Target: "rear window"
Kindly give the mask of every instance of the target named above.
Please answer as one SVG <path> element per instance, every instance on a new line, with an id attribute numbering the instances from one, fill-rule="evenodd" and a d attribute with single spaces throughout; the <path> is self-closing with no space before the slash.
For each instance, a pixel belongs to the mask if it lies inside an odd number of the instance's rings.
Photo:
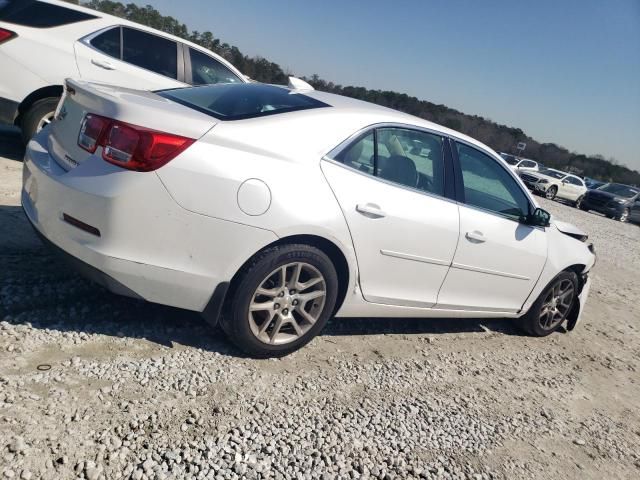
<path id="1" fill-rule="evenodd" d="M 121 31 L 120 27 L 115 27 L 100 34 L 91 40 L 90 42 L 92 46 L 106 54 L 119 59 L 121 58 Z"/>
<path id="2" fill-rule="evenodd" d="M 6 22 L 29 27 L 42 28 L 56 27 L 96 18 L 99 18 L 94 15 L 64 7 L 35 0 L 0 0 L 0 20 Z"/>
<path id="3" fill-rule="evenodd" d="M 302 110 L 325 107 L 329 105 L 308 96 L 291 91 L 283 87 L 255 83 L 251 84 L 222 84 L 167 90 L 157 92 L 159 95 L 214 117 L 221 120 L 239 120 Z"/>
<path id="4" fill-rule="evenodd" d="M 122 42 L 123 42 L 122 53 L 122 60 L 137 66 L 171 78 L 177 79 L 177 42 L 155 35 L 144 32 L 133 28 L 123 27 Z"/>

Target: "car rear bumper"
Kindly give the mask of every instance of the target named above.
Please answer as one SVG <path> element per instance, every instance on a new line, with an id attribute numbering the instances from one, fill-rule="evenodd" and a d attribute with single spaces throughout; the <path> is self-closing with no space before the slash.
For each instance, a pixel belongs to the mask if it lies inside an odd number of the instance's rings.
<path id="1" fill-rule="evenodd" d="M 68 172 L 55 162 L 44 146 L 48 128 L 30 142 L 25 153 L 22 198 L 24 211 L 38 233 L 85 275 L 117 293 L 140 298 L 153 302 L 198 311 L 204 311 L 217 285 L 230 281 L 237 270 L 252 254 L 278 238 L 272 232 L 185 211 L 172 199 L 155 173 L 131 172 L 109 164 L 97 156 L 93 156 Z"/>

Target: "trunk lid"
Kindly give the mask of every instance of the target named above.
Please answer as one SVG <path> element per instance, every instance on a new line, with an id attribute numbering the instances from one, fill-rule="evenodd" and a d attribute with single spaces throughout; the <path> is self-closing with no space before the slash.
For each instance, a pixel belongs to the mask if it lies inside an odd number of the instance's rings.
<path id="1" fill-rule="evenodd" d="M 114 86 L 67 79 L 64 93 L 56 111 L 55 118 L 51 124 L 48 139 L 49 152 L 56 162 L 66 170 L 71 170 L 85 161 L 92 154 L 78 146 L 78 136 L 81 124 L 87 113 L 95 114 L 135 125 L 194 139 L 198 139 L 217 123 L 216 119 L 169 100 L 149 91 L 137 90 Z M 94 155 L 101 155 L 100 146 Z"/>

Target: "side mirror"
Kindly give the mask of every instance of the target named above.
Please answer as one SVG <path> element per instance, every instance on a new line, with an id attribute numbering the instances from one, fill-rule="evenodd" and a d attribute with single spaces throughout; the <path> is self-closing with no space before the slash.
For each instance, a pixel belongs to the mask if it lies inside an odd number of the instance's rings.
<path id="1" fill-rule="evenodd" d="M 541 208 L 536 208 L 533 213 L 529 215 L 528 221 L 527 223 L 532 226 L 546 227 L 550 226 L 551 214 L 545 210 Z"/>

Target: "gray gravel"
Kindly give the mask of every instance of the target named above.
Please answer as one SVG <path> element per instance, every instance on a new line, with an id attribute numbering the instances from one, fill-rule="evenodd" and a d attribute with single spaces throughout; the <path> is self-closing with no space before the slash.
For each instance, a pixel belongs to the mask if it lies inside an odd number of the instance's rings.
<path id="1" fill-rule="evenodd" d="M 640 389 L 637 382 L 640 363 L 638 280 L 640 227 L 622 224 L 554 202 L 540 201 L 552 213 L 589 231 L 600 257 L 583 325 L 570 334 L 560 332 L 545 339 L 524 338 L 508 321 L 367 319 L 332 321 L 326 332 L 301 351 L 283 359 L 258 361 L 244 358 L 217 331 L 213 331 L 194 314 L 114 296 L 62 267 L 34 238 L 17 205 L 21 163 L 11 159 L 0 160 L 0 374 L 0 478 L 31 479 L 260 479 L 265 478 L 338 479 L 426 479 L 603 478 L 639 478 L 640 470 Z"/>

